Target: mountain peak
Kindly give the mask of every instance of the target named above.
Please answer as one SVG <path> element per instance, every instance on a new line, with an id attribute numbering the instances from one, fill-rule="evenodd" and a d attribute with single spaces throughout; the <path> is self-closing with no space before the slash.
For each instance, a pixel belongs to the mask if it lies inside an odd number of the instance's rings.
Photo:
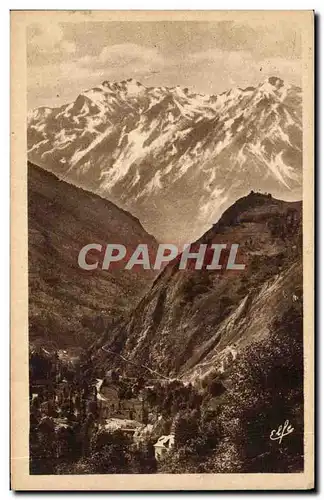
<path id="1" fill-rule="evenodd" d="M 127 78 L 129 79 L 118 81 L 111 81 L 105 80 L 102 84 L 102 86 L 108 88 L 112 90 L 122 91 L 134 86 L 138 88 L 145 89 L 144 84 L 143 86 L 140 82 L 133 78 Z"/>
<path id="2" fill-rule="evenodd" d="M 284 86 L 284 82 L 281 78 L 277 77 L 269 77 L 267 81 L 273 86 L 277 88 Z"/>
<path id="3" fill-rule="evenodd" d="M 137 85 L 138 86 L 144 86 L 139 81 L 133 78 L 128 78 L 126 81 L 126 82 L 131 83 L 133 83 Z"/>
<path id="4" fill-rule="evenodd" d="M 282 101 L 286 98 L 287 94 L 293 87 L 293 86 L 285 82 L 281 78 L 273 76 L 268 78 L 264 82 L 260 83 L 256 89 L 259 94 L 268 98 L 273 98 L 278 99 Z"/>

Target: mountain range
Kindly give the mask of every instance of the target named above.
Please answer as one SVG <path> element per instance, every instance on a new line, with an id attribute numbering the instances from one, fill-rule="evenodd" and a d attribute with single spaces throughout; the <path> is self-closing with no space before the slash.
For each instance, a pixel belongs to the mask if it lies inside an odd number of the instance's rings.
<path id="1" fill-rule="evenodd" d="M 78 450 L 80 442 L 95 443 L 96 430 L 105 427 L 109 420 L 120 420 L 120 409 L 125 403 L 133 405 L 127 423 L 136 418 L 147 441 L 143 463 L 157 438 L 173 436 L 175 445 L 162 462 L 150 469 L 138 468 L 140 456 L 136 447 L 136 473 L 271 472 L 299 472 L 303 470 L 303 314 L 302 207 L 301 199 L 302 177 L 302 134 L 301 89 L 274 77 L 255 87 L 237 88 L 213 97 L 190 92 L 187 88 L 146 87 L 132 79 L 120 82 L 107 82 L 78 96 L 75 102 L 56 108 L 41 107 L 28 114 L 28 153 L 30 161 L 28 167 L 29 335 L 32 357 L 54 359 L 44 375 L 52 377 L 61 355 L 70 367 L 61 383 L 72 381 L 64 404 L 59 403 L 62 383 L 57 384 L 44 412 L 31 401 L 31 424 L 38 443 L 44 418 L 64 415 Z M 207 247 L 202 269 L 180 268 L 181 252 L 158 273 L 150 269 L 125 270 L 121 268 L 84 270 L 77 265 L 80 249 L 87 244 L 124 244 L 130 254 L 138 244 L 148 244 L 151 255 L 157 251 L 157 240 L 166 243 L 189 243 L 193 253 L 201 243 Z M 73 467 L 69 458 L 59 473 L 125 472 L 115 457 L 130 457 L 134 446 L 126 447 L 127 456 L 104 444 L 103 453 L 82 451 Z M 270 439 L 274 432 L 290 422 L 295 433 L 281 444 Z M 209 269 L 209 256 L 214 245 L 225 244 L 220 257 L 221 269 Z M 236 261 L 245 267 L 231 270 L 226 265 L 232 245 L 238 245 Z M 45 453 L 42 446 L 33 451 L 42 469 Z M 84 396 L 86 387 L 96 389 L 87 406 Z M 72 391 L 80 387 L 76 398 L 73 404 Z M 89 253 L 88 262 L 98 258 Z"/>
<path id="2" fill-rule="evenodd" d="M 28 113 L 28 155 L 30 160 L 60 178 L 110 200 L 139 218 L 145 229 L 160 241 L 179 244 L 194 241 L 212 225 L 229 206 L 252 189 L 269 192 L 282 199 L 291 200 L 300 199 L 302 186 L 302 118 L 301 89 L 273 76 L 256 87 L 235 88 L 218 95 L 201 95 L 181 87 L 146 87 L 133 79 L 117 82 L 104 82 L 97 87 L 81 93 L 74 102 L 57 108 L 41 107 Z"/>

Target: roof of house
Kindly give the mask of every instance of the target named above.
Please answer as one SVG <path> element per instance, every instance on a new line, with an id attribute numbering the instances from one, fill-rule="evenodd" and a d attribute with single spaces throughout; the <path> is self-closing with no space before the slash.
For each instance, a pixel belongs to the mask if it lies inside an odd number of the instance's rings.
<path id="1" fill-rule="evenodd" d="M 143 428 L 143 424 L 134 420 L 115 418 L 109 418 L 108 420 L 107 418 L 104 425 L 105 429 L 115 431 L 113 430 L 122 429 L 127 430 L 127 429 L 131 430 L 131 429 L 135 431 L 135 429 L 142 426 Z"/>
<path id="2" fill-rule="evenodd" d="M 168 448 L 173 445 L 174 445 L 174 436 L 172 433 L 171 435 L 161 436 L 158 440 L 154 445 L 154 446 L 159 447 L 163 447 Z"/>

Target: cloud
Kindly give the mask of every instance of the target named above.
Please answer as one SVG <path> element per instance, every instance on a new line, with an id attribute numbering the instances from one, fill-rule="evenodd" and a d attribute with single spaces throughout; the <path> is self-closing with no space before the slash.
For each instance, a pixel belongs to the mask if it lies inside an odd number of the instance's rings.
<path id="1" fill-rule="evenodd" d="M 204 74 L 205 80 L 215 81 L 216 73 L 218 82 L 223 81 L 225 86 L 233 86 L 254 85 L 259 81 L 271 76 L 279 76 L 291 83 L 300 84 L 301 65 L 299 59 L 287 59 L 280 57 L 257 57 L 249 51 L 229 51 L 217 49 L 210 49 L 191 54 L 188 59 L 192 65 L 192 74 L 196 73 Z"/>
<path id="2" fill-rule="evenodd" d="M 134 76 L 139 79 L 143 80 L 152 72 L 157 73 L 165 69 L 167 70 L 174 62 L 170 58 L 166 59 L 156 48 L 150 48 L 136 44 L 129 43 L 125 44 L 116 44 L 103 47 L 97 54 L 87 55 L 80 58 L 68 61 L 68 65 L 64 63 L 60 65 L 62 75 L 68 67 L 74 66 L 74 75 L 89 73 L 94 74 L 101 74 L 105 79 L 120 80 Z"/>
<path id="3" fill-rule="evenodd" d="M 220 63 L 225 64 L 228 66 L 239 66 L 246 63 L 246 61 L 250 61 L 253 60 L 251 52 L 247 51 L 229 51 L 218 49 L 210 49 L 194 53 L 189 56 L 189 60 L 197 63 L 204 62 L 207 64 L 218 64 Z"/>
<path id="4" fill-rule="evenodd" d="M 63 40 L 60 44 L 60 50 L 69 54 L 72 54 L 76 52 L 76 44 L 73 42 L 65 40 Z"/>
<path id="5" fill-rule="evenodd" d="M 58 24 L 52 23 L 47 25 L 46 29 L 40 24 L 34 24 L 29 27 L 29 43 L 34 47 L 40 47 L 46 50 L 51 50 L 57 46 L 63 39 L 63 32 L 61 27 Z"/>
<path id="6" fill-rule="evenodd" d="M 170 65 L 170 60 L 166 61 L 162 54 L 156 49 L 130 43 L 124 44 L 116 44 L 103 47 L 101 51 L 96 55 L 86 55 L 75 62 L 76 66 L 82 71 L 85 67 L 88 71 L 97 72 L 101 70 L 106 79 L 119 80 L 133 76 L 139 79 L 145 79 L 146 75 L 153 71 L 160 71 Z"/>
<path id="7" fill-rule="evenodd" d="M 149 86 L 170 86 L 181 85 L 206 94 L 217 94 L 236 86 L 243 87 L 256 84 L 270 76 L 278 76 L 289 82 L 300 85 L 301 61 L 297 58 L 290 58 L 275 55 L 282 49 L 257 51 L 255 47 L 260 41 L 256 31 L 238 28 L 233 31 L 233 23 L 223 23 L 218 28 L 219 33 L 215 39 L 209 39 L 204 43 L 191 43 L 190 47 L 175 44 L 175 51 L 169 46 L 161 45 L 158 40 L 150 45 L 146 40 L 139 44 L 139 33 L 131 35 L 137 43 L 130 41 L 119 43 L 111 43 L 95 37 L 95 30 L 91 31 L 92 37 L 85 40 L 71 30 L 56 23 L 45 27 L 35 24 L 28 28 L 28 81 L 31 107 L 50 102 L 60 104 L 74 100 L 79 93 L 106 80 L 118 81 L 133 77 Z M 237 44 L 238 33 L 244 41 L 248 37 L 249 43 Z M 274 35 L 271 30 L 270 36 L 264 36 L 268 42 Z M 169 39 L 163 31 L 163 40 Z M 269 56 L 265 52 L 272 52 Z"/>
<path id="8" fill-rule="evenodd" d="M 62 53 L 62 54 L 66 53 L 71 54 L 76 52 L 76 43 L 64 39 L 64 33 L 62 27 L 56 23 L 51 23 L 46 26 L 46 28 L 40 24 L 34 24 L 28 27 L 28 45 L 29 53 L 33 54 L 41 53 L 45 54 Z"/>
<path id="9" fill-rule="evenodd" d="M 99 60 L 101 63 L 108 64 L 115 67 L 126 66 L 126 65 L 139 63 L 158 65 L 163 64 L 164 60 L 157 49 L 145 47 L 130 43 L 118 44 L 109 46 L 103 48 L 99 56 Z"/>

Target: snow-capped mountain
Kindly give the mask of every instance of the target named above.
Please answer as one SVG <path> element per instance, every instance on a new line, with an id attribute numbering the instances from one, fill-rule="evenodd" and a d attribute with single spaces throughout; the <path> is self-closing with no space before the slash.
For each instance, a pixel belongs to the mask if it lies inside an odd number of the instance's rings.
<path id="1" fill-rule="evenodd" d="M 66 180 L 98 193 L 130 211 L 141 220 L 147 230 L 162 240 L 175 243 L 191 241 L 202 233 L 219 218 L 220 214 L 238 198 L 251 190 L 262 190 L 287 199 L 297 199 L 301 197 L 302 177 L 302 138 L 301 89 L 283 82 L 280 78 L 272 77 L 256 87 L 236 88 L 219 95 L 210 96 L 192 93 L 186 88 L 147 87 L 132 79 L 116 83 L 104 81 L 100 86 L 79 94 L 75 102 L 56 108 L 41 107 L 28 115 L 28 154 L 30 160 Z"/>

